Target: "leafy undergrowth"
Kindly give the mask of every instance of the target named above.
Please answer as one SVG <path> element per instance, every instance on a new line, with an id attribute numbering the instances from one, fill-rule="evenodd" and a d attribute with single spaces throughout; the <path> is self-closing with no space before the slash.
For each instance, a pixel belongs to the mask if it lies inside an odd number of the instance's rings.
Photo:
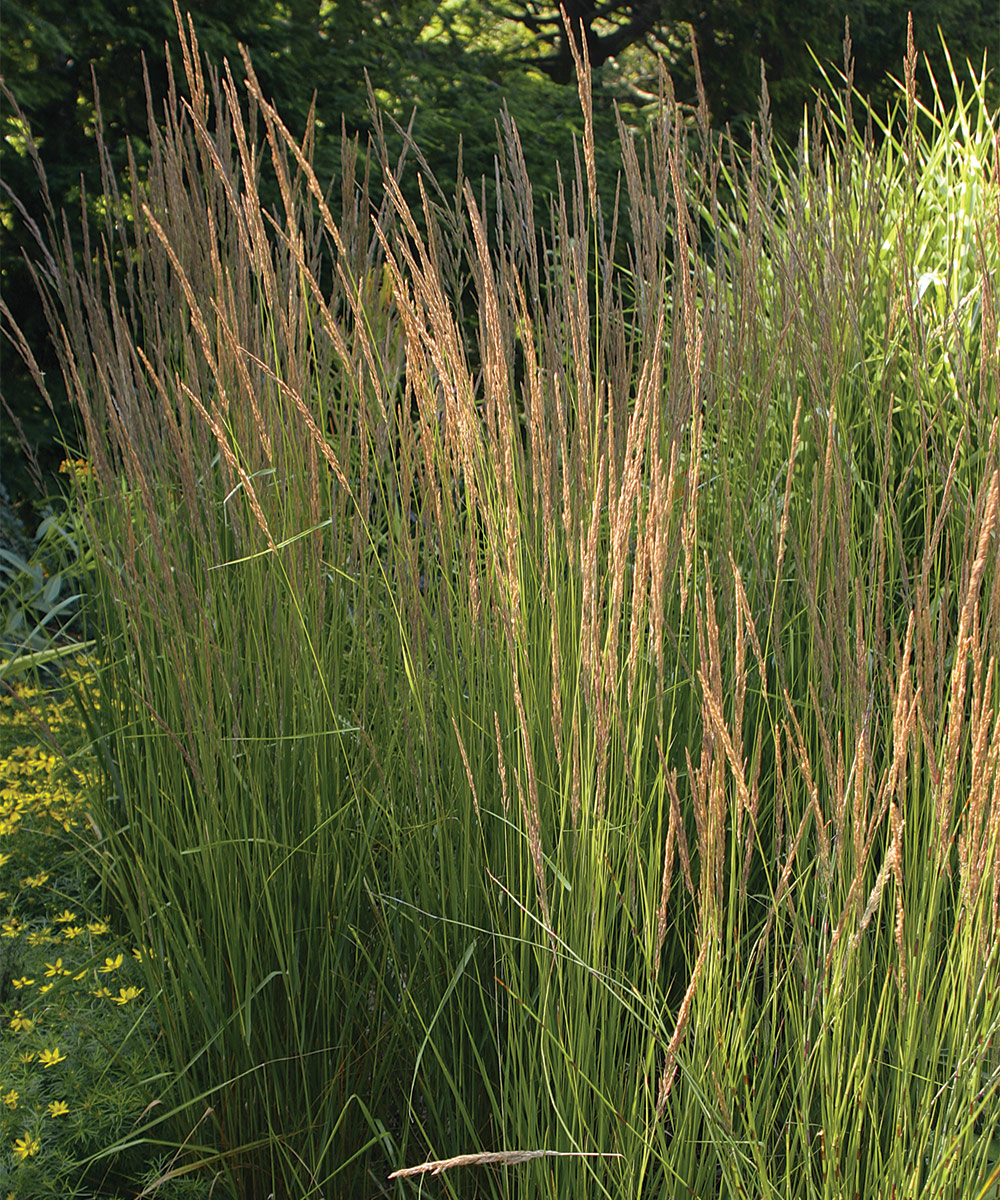
<path id="1" fill-rule="evenodd" d="M 6 688 L 0 698 L 0 919 L 0 1195 L 12 1200 L 51 1196 L 110 1197 L 135 1193 L 145 1186 L 161 1195 L 178 1195 L 155 1187 L 167 1164 L 150 1162 L 148 1144 L 141 1152 L 121 1147 L 155 1101 L 155 1031 L 138 974 L 139 949 L 118 938 L 101 900 L 100 886 L 87 858 L 98 834 L 87 816 L 87 741 L 70 696 L 71 687 L 86 687 L 86 677 L 70 672 L 59 684 L 45 689 L 21 681 Z"/>

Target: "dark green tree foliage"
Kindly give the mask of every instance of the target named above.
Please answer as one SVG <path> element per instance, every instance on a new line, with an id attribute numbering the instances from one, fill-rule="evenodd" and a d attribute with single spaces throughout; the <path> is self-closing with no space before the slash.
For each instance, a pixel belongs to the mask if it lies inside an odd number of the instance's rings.
<path id="1" fill-rule="evenodd" d="M 946 97 L 950 90 L 946 58 L 936 31 L 939 25 L 957 65 L 967 57 L 980 66 L 984 50 L 1000 51 L 1000 22 L 994 0 L 800 0 L 565 0 L 566 22 L 560 17 L 560 4 L 530 0 L 495 0 L 495 10 L 527 31 L 533 44 L 526 57 L 559 83 L 574 77 L 568 35 L 586 44 L 596 75 L 603 71 L 625 96 L 636 94 L 628 86 L 635 76 L 653 78 L 650 67 L 657 58 L 665 59 L 680 98 L 694 104 L 696 91 L 692 60 L 686 49 L 689 29 L 694 34 L 713 126 L 720 129 L 729 123 L 738 140 L 745 141 L 750 123 L 757 118 L 762 60 L 766 69 L 775 135 L 794 145 L 804 112 L 821 80 L 813 56 L 825 65 L 841 66 L 845 19 L 850 23 L 856 89 L 879 103 L 895 96 L 886 72 L 900 76 L 909 16 L 912 12 L 920 53 L 925 54 Z"/>
<path id="2" fill-rule="evenodd" d="M 530 31 L 541 45 L 550 47 L 549 52 L 537 60 L 537 64 L 554 82 L 565 84 L 573 80 L 574 66 L 570 37 L 579 46 L 585 46 L 589 62 L 596 71 L 635 44 L 653 36 L 664 29 L 668 20 L 667 7 L 662 0 L 639 0 L 632 2 L 599 4 L 591 0 L 568 0 L 562 5 L 567 17 L 565 23 L 557 9 L 546 12 L 530 0 L 510 6 L 509 16 Z"/>

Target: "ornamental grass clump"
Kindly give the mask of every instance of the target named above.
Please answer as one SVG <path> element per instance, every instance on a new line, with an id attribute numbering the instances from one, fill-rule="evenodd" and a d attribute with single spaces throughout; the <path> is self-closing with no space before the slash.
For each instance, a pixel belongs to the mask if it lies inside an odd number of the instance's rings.
<path id="1" fill-rule="evenodd" d="M 805 122 L 797 153 L 784 158 L 771 142 L 766 89 L 749 151 L 715 140 L 704 100 L 689 112 L 669 90 L 645 139 L 621 126 L 622 186 L 614 199 L 598 192 L 587 63 L 577 60 L 585 136 L 542 225 L 513 122 L 502 116 L 495 181 L 446 189 L 427 175 L 412 139 L 377 116 L 368 152 L 346 138 L 335 187 L 312 170 L 315 127 L 290 131 L 262 93 L 250 62 L 207 75 L 187 30 L 182 72 L 150 130 L 150 162 L 122 195 L 108 166 L 103 213 L 81 268 L 52 240 L 36 267 L 87 441 L 78 494 L 98 565 L 101 706 L 93 721 L 105 775 L 93 802 L 106 878 L 144 956 L 145 987 L 173 1068 L 145 1135 L 177 1147 L 170 1167 L 243 1197 L 415 1194 L 426 1170 L 450 1196 L 989 1197 L 1000 1170 L 1000 912 L 1000 638 L 997 276 L 1000 217 L 996 121 L 975 71 L 955 110 L 921 99 L 912 36 L 897 111 L 856 134 L 849 81 Z"/>

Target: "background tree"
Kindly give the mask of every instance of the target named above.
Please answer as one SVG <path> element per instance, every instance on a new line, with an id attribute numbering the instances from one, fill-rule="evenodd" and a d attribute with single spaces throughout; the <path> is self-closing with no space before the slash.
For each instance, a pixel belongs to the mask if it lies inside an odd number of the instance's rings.
<path id="1" fill-rule="evenodd" d="M 635 96 L 635 80 L 654 81 L 658 59 L 667 63 L 681 100 L 695 101 L 694 75 L 687 46 L 689 28 L 695 37 L 713 124 L 718 129 L 729 123 L 738 138 L 744 138 L 758 111 L 761 60 L 766 67 L 774 131 L 783 141 L 795 143 L 803 112 L 820 80 L 813 55 L 825 64 L 841 65 L 845 18 L 850 21 L 855 87 L 878 103 L 893 98 L 886 72 L 900 75 L 909 15 L 912 11 L 920 52 L 925 53 L 946 97 L 950 91 L 946 57 L 936 30 L 939 25 L 957 66 L 968 56 L 979 67 L 984 49 L 1000 50 L 1000 25 L 994 0 L 835 0 L 687 0 L 564 0 L 565 21 L 559 4 L 529 0 L 486 0 L 498 14 L 530 35 L 530 50 L 524 58 L 557 82 L 568 83 L 574 75 L 569 36 L 585 44 L 597 77 L 603 72 L 613 93 L 616 82 L 624 97 Z M 991 95 L 999 95 L 994 81 Z"/>

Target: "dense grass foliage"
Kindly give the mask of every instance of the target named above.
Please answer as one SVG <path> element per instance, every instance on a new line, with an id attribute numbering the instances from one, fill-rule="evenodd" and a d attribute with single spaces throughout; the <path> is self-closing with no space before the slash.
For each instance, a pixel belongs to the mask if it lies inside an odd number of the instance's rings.
<path id="1" fill-rule="evenodd" d="M 997 127 L 975 75 L 955 111 L 917 97 L 911 48 L 897 128 L 878 149 L 855 134 L 849 95 L 819 107 L 794 161 L 780 162 L 770 140 L 766 93 L 750 155 L 712 141 L 704 114 L 665 101 L 655 133 L 640 146 L 622 129 L 622 189 L 613 201 L 597 188 L 587 69 L 579 63 L 587 135 L 541 231 L 516 129 L 504 120 L 493 197 L 469 181 L 446 193 L 423 171 L 421 208 L 412 210 L 398 181 L 421 161 L 393 163 L 375 140 L 385 191 L 372 194 L 368 159 L 346 141 L 336 191 L 311 169 L 312 130 L 289 132 L 253 77 L 206 77 L 192 36 L 144 177 L 122 196 L 107 171 L 106 221 L 82 270 L 51 241 L 37 268 L 87 442 L 78 496 L 96 566 L 99 707 L 90 716 L 103 774 L 92 796 L 104 875 L 135 944 L 171 1071 L 148 1136 L 174 1142 L 174 1165 L 240 1197 L 427 1194 L 423 1173 L 389 1174 L 452 1157 L 433 1185 L 450 1196 L 988 1197 L 1000 1168 L 994 1130 L 1000 1092 L 1000 634 L 997 274 L 1000 257 Z M 265 172 L 279 185 L 281 210 L 265 211 L 257 189 Z M 108 288 L 111 262 L 125 265 L 126 287 Z"/>

